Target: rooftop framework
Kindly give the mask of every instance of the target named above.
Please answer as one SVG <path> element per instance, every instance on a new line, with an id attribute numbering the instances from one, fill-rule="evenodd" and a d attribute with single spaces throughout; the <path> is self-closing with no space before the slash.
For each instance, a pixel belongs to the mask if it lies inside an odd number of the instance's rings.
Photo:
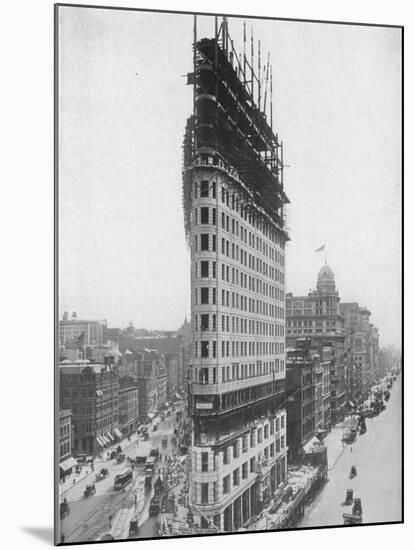
<path id="1" fill-rule="evenodd" d="M 269 53 L 265 62 L 262 66 L 260 42 L 258 42 L 256 63 L 252 29 L 250 44 L 250 61 L 247 55 L 246 25 L 244 23 L 243 42 L 243 54 L 237 54 L 233 41 L 229 35 L 227 19 L 223 18 L 219 27 L 217 16 L 215 20 L 215 38 L 197 40 L 197 20 L 195 15 L 194 21 L 193 72 L 187 75 L 187 83 L 193 85 L 193 115 L 188 119 L 183 146 L 183 162 L 185 170 L 191 167 L 195 160 L 211 155 L 222 160 L 232 166 L 237 172 L 240 178 L 253 193 L 254 199 L 278 224 L 282 229 L 284 225 L 283 206 L 289 201 L 284 191 L 283 170 L 283 143 L 273 131 L 273 96 L 272 70 Z M 186 180 L 184 175 L 184 203 L 186 203 Z"/>

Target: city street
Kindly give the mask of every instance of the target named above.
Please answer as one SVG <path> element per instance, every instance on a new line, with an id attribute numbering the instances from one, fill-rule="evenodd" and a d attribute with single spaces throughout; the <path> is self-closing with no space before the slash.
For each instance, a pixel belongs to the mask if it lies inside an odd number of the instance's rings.
<path id="1" fill-rule="evenodd" d="M 336 426 L 325 440 L 328 450 L 329 481 L 306 510 L 303 518 L 298 527 L 343 525 L 343 512 L 351 513 L 351 506 L 342 506 L 347 489 L 353 489 L 355 497 L 361 498 L 363 513 L 363 523 L 389 522 L 401 520 L 401 414 L 401 376 L 393 385 L 390 399 L 385 410 L 379 416 L 366 420 L 367 431 L 363 436 L 358 435 L 353 445 L 342 445 L 342 426 Z M 352 465 L 357 467 L 357 477 L 349 480 L 349 473 Z"/>
<path id="2" fill-rule="evenodd" d="M 127 460 L 118 465 L 115 459 L 104 461 L 96 459 L 93 473 L 90 466 L 85 466 L 78 482 L 72 486 L 68 481 L 60 489 L 60 501 L 66 498 L 70 506 L 70 515 L 61 520 L 60 526 L 66 542 L 72 542 L 90 540 L 95 540 L 110 531 L 109 517 L 115 518 L 116 513 L 123 507 L 131 508 L 134 504 L 134 498 L 144 479 L 145 473 L 145 465 L 135 467 L 133 473 L 133 482 L 126 487 L 124 491 L 114 491 L 114 477 L 130 465 Z M 153 449 L 159 448 L 161 455 L 172 454 L 171 437 L 175 427 L 176 411 L 185 409 L 183 402 L 162 422 L 157 418 L 149 427 L 149 440 L 145 442 L 135 434 L 131 437 L 131 441 L 124 440 L 121 445 L 126 457 L 134 458 L 138 450 L 144 445 Z M 152 495 L 152 491 L 145 494 L 145 500 L 139 523 L 145 522 L 148 518 L 149 503 Z M 86 499 L 83 494 L 86 485 L 95 482 L 96 494 Z M 95 475 L 104 467 L 109 470 L 109 475 L 101 481 L 95 481 Z M 168 436 L 168 446 L 163 448 L 161 442 L 164 436 Z M 158 424 L 158 429 L 153 431 L 153 424 Z M 160 467 L 158 462 L 155 472 L 159 473 Z M 153 524 L 153 518 L 149 518 L 149 524 Z M 148 530 L 149 525 L 145 525 L 144 532 Z M 88 471 L 86 477 L 84 471 Z"/>

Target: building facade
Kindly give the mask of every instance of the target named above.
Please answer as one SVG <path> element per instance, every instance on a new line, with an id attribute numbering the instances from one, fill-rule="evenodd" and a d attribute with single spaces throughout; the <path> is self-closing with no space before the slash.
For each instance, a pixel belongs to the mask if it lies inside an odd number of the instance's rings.
<path id="1" fill-rule="evenodd" d="M 365 307 L 361 307 L 357 302 L 341 304 L 341 311 L 343 315 L 346 337 L 346 346 L 348 357 L 348 400 L 353 405 L 359 402 L 367 397 L 370 388 L 380 377 L 379 361 L 378 357 L 379 347 L 379 332 L 377 328 L 369 322 L 371 312 Z"/>
<path id="2" fill-rule="evenodd" d="M 74 311 L 70 320 L 66 311 L 63 316 L 62 320 L 59 320 L 59 345 L 66 347 L 76 341 L 80 343 L 80 339 L 82 339 L 81 345 L 94 344 L 102 344 L 104 341 L 104 332 L 106 328 L 106 320 L 81 320 L 77 318 L 76 312 Z"/>
<path id="3" fill-rule="evenodd" d="M 138 393 L 138 389 L 135 384 L 129 385 L 131 386 L 122 387 L 122 378 L 120 378 L 119 401 L 119 425 L 120 429 L 124 434 L 128 435 L 132 434 L 137 427 L 139 416 Z"/>
<path id="4" fill-rule="evenodd" d="M 72 430 L 72 411 L 69 409 L 59 410 L 59 462 L 63 462 L 72 456 L 73 437 Z"/>
<path id="5" fill-rule="evenodd" d="M 139 414 L 140 419 L 144 419 L 149 415 L 154 415 L 166 399 L 166 386 L 165 363 L 164 355 L 155 350 L 149 349 L 144 349 L 135 353 L 133 361 L 134 363 L 135 374 L 137 378 L 138 392 Z"/>
<path id="6" fill-rule="evenodd" d="M 191 332 L 192 342 L 189 373 L 189 409 L 193 422 L 191 489 L 191 506 L 196 526 L 234 532 L 259 512 L 285 479 L 287 470 L 286 413 L 282 407 L 285 375 L 284 302 L 285 245 L 288 236 L 284 229 L 283 206 L 287 199 L 283 190 L 282 163 L 279 155 L 281 146 L 260 110 L 253 109 L 242 82 L 232 66 L 232 58 L 226 46 L 229 42 L 225 21 L 213 40 L 195 41 L 194 73 L 188 76 L 194 86 L 194 116 L 189 118 L 184 143 L 184 199 L 186 230 L 191 250 Z M 231 126 L 231 116 L 238 120 L 238 126 Z"/>
<path id="7" fill-rule="evenodd" d="M 287 349 L 286 387 L 287 408 L 287 441 L 290 459 L 295 462 L 302 460 L 306 452 L 306 445 L 316 436 L 322 438 L 330 424 L 330 412 L 329 408 L 330 396 L 329 376 L 330 362 L 329 347 L 322 350 L 314 349 L 311 338 L 301 338 L 296 340 L 295 347 Z"/>
<path id="8" fill-rule="evenodd" d="M 340 298 L 335 285 L 334 274 L 329 266 L 325 265 L 319 270 L 316 290 L 309 292 L 307 296 L 294 296 L 290 292 L 286 296 L 286 304 L 287 342 L 288 347 L 295 347 L 296 338 L 309 337 L 315 342 L 315 346 L 320 350 L 325 347 L 330 347 L 331 363 L 329 377 L 331 422 L 335 424 L 344 418 L 346 399 L 346 370 L 344 321 L 340 309 Z"/>
<path id="9" fill-rule="evenodd" d="M 59 364 L 60 408 L 71 409 L 74 435 L 73 450 L 74 455 L 85 453 L 92 456 L 98 456 L 106 446 L 111 445 L 119 434 L 119 383 L 117 366 L 109 364 L 90 364 L 87 360 L 73 362 L 64 361 Z"/>

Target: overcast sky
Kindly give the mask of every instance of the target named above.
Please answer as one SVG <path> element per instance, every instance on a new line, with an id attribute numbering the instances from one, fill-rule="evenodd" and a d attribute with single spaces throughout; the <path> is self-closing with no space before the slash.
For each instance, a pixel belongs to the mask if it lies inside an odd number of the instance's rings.
<path id="1" fill-rule="evenodd" d="M 132 320 L 137 327 L 176 329 L 189 313 L 190 267 L 183 222 L 181 180 L 181 146 L 186 120 L 192 109 L 192 91 L 182 76 L 192 70 L 193 17 L 189 15 L 154 14 L 126 11 L 72 8 L 60 8 L 59 131 L 59 274 L 60 312 L 76 310 L 79 317 L 106 318 L 110 326 L 125 326 Z M 285 148 L 285 189 L 291 203 L 288 208 L 291 241 L 287 249 L 287 291 L 303 295 L 316 285 L 317 272 L 324 262 L 324 253 L 315 253 L 316 248 L 327 242 L 328 263 L 334 271 L 342 301 L 356 301 L 369 308 L 380 331 L 381 345 L 400 345 L 401 321 L 401 92 L 400 29 L 275 21 L 249 20 L 264 52 L 270 51 L 274 78 L 274 121 Z M 214 18 L 198 17 L 199 38 L 214 34 Z M 229 19 L 229 32 L 242 50 L 242 19 Z"/>

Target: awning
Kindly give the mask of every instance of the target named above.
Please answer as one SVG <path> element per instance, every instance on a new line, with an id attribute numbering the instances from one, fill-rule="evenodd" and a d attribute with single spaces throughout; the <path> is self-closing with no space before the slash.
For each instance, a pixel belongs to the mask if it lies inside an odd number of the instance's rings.
<path id="1" fill-rule="evenodd" d="M 64 472 L 68 471 L 69 470 L 73 467 L 78 466 L 78 462 L 72 457 L 69 457 L 69 458 L 63 461 L 59 464 L 60 469 Z"/>
<path id="2" fill-rule="evenodd" d="M 151 420 L 155 417 L 155 414 L 151 413 L 147 413 L 147 417 Z"/>
<path id="3" fill-rule="evenodd" d="M 349 404 L 351 408 L 355 408 L 355 404 L 351 401 L 348 401 L 348 405 Z"/>
<path id="4" fill-rule="evenodd" d="M 123 437 L 123 435 L 121 431 L 117 428 L 116 427 L 113 431 L 113 433 L 114 433 L 116 437 L 121 438 Z"/>
<path id="5" fill-rule="evenodd" d="M 309 442 L 305 445 L 304 444 L 303 450 L 305 454 L 311 453 L 312 452 L 312 448 L 316 446 L 320 446 L 322 445 L 319 439 L 315 436 L 313 436 Z"/>
<path id="6" fill-rule="evenodd" d="M 112 442 L 115 442 L 115 439 L 110 432 L 108 432 L 105 434 L 107 438 L 110 438 L 108 439 Z"/>
<path id="7" fill-rule="evenodd" d="M 98 443 L 102 448 L 103 446 L 104 448 L 105 444 L 101 437 L 99 436 L 97 436 L 96 439 Z"/>
<path id="8" fill-rule="evenodd" d="M 110 444 L 110 441 L 106 438 L 107 437 L 103 435 L 99 437 L 101 437 L 101 438 L 104 443 L 104 445 L 106 445 Z"/>

